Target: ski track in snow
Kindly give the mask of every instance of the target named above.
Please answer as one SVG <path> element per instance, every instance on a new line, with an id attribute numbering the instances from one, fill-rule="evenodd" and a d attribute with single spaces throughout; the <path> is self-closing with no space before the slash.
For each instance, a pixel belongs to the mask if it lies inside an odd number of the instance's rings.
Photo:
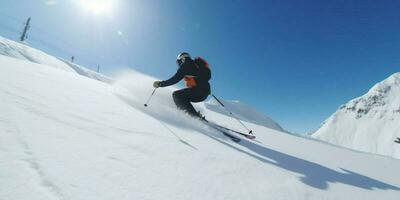
<path id="1" fill-rule="evenodd" d="M 21 148 L 24 153 L 26 158 L 22 159 L 26 164 L 27 166 L 37 178 L 35 179 L 39 182 L 42 189 L 44 191 L 52 197 L 52 199 L 57 200 L 63 200 L 65 199 L 62 194 L 60 188 L 56 186 L 53 182 L 48 179 L 45 172 L 44 172 L 35 156 L 27 142 L 26 143 L 21 133 L 18 128 L 14 124 L 9 122 L 8 120 L 0 118 L 0 122 L 2 127 L 9 133 L 13 133 Z"/>
<path id="2" fill-rule="evenodd" d="M 119 140 L 109 136 L 91 131 L 86 127 L 84 126 L 80 126 L 76 124 L 68 122 L 67 121 L 62 119 L 58 119 L 56 115 L 51 115 L 47 114 L 47 112 L 36 109 L 33 107 L 25 105 L 24 104 L 21 108 L 33 114 L 56 122 L 57 123 L 76 129 L 83 133 L 94 135 L 105 140 L 110 141 L 119 145 L 127 147 L 132 150 L 136 152 L 139 152 L 145 155 L 150 156 L 154 154 L 154 153 L 143 149 L 140 145 L 137 145 L 127 144 Z M 128 133 L 136 133 L 138 134 L 151 136 L 152 134 L 148 135 L 148 132 L 139 132 L 131 131 Z M 94 122 L 95 121 L 89 120 L 90 121 Z"/>
<path id="3" fill-rule="evenodd" d="M 55 199 L 61 200 L 65 199 L 62 194 L 60 189 L 52 182 L 48 179 L 47 180 L 46 175 L 45 173 L 40 166 L 37 160 L 31 150 L 29 146 L 23 139 L 19 138 L 18 139 L 19 141 L 24 150 L 25 154 L 29 157 L 25 160 L 29 166 L 36 174 L 39 178 L 43 189 L 47 190 L 54 198 Z"/>

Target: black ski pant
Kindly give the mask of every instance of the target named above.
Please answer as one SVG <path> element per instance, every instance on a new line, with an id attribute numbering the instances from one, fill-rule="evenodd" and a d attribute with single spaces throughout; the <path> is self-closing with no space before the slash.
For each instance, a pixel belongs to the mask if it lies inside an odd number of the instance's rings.
<path id="1" fill-rule="evenodd" d="M 201 102 L 205 100 L 208 96 L 210 92 L 209 91 L 208 89 L 204 89 L 196 87 L 192 88 L 187 88 L 175 91 L 172 96 L 175 103 L 178 108 L 185 111 L 190 115 L 196 117 L 200 117 L 200 116 L 196 111 L 191 103 L 192 102 Z"/>

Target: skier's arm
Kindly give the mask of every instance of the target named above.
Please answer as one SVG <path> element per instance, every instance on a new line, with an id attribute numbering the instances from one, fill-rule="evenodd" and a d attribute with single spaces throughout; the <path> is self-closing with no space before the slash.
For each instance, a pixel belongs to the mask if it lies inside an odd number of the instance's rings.
<path id="1" fill-rule="evenodd" d="M 159 84 L 160 87 L 165 87 L 176 84 L 177 83 L 181 80 L 183 79 L 184 75 L 181 69 L 181 67 L 176 73 L 176 74 L 169 79 L 164 81 L 161 81 Z"/>

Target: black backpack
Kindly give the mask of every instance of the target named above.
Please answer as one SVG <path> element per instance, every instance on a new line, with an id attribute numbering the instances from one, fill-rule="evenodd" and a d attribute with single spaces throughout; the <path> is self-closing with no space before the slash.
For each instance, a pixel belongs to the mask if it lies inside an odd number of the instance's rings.
<path id="1" fill-rule="evenodd" d="M 199 75 L 201 79 L 209 81 L 211 78 L 211 70 L 207 61 L 200 57 L 196 57 L 194 60 L 194 62 L 197 66 L 199 70 Z"/>

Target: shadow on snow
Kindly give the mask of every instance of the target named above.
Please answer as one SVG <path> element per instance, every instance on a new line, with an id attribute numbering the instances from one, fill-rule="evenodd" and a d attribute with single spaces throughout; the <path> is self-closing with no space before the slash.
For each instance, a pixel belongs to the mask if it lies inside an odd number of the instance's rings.
<path id="1" fill-rule="evenodd" d="M 369 190 L 377 189 L 388 190 L 400 190 L 400 188 L 363 175 L 357 173 L 352 171 L 340 168 L 344 172 L 339 172 L 323 166 L 319 164 L 276 151 L 261 145 L 248 141 L 244 139 L 239 143 L 234 144 L 223 140 L 224 136 L 219 137 L 205 132 L 200 128 L 190 124 L 182 123 L 180 117 L 174 116 L 163 116 L 163 114 L 157 113 L 147 110 L 145 110 L 142 104 L 135 102 L 123 96 L 119 96 L 119 98 L 129 105 L 148 114 L 156 119 L 179 139 L 179 141 L 193 149 L 197 150 L 197 148 L 191 145 L 186 141 L 185 141 L 178 136 L 169 128 L 163 122 L 176 126 L 178 126 L 189 129 L 194 129 L 197 131 L 202 132 L 207 136 L 216 141 L 226 146 L 256 159 L 264 163 L 276 166 L 291 172 L 301 174 L 300 181 L 307 185 L 318 189 L 325 190 L 329 189 L 329 183 L 340 183 L 352 186 Z M 249 152 L 241 149 L 235 145 L 240 145 L 249 150 Z"/>
<path id="2" fill-rule="evenodd" d="M 243 140 L 238 144 L 250 150 L 250 152 L 245 151 L 227 142 L 217 139 L 209 135 L 208 136 L 221 143 L 240 152 L 252 157 L 264 163 L 267 163 L 289 171 L 301 174 L 300 180 L 305 184 L 318 189 L 325 190 L 329 189 L 329 183 L 340 183 L 370 190 L 374 189 L 374 188 L 386 190 L 400 190 L 400 188 L 363 175 L 357 173 L 352 171 L 340 168 L 344 172 L 339 172 L 315 163 L 283 153 L 274 150 L 249 141 Z"/>

